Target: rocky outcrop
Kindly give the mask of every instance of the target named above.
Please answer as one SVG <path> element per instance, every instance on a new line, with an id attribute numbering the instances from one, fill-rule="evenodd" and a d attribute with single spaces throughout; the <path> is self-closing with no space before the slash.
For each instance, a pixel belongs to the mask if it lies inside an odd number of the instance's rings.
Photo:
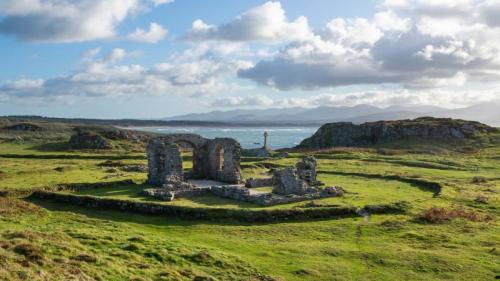
<path id="1" fill-rule="evenodd" d="M 325 124 L 311 137 L 303 140 L 297 148 L 312 148 L 316 149 L 327 148 L 338 146 L 367 146 L 395 141 L 417 139 L 440 140 L 458 140 L 471 139 L 483 134 L 496 131 L 496 129 L 477 122 L 443 118 L 422 117 L 412 120 L 384 121 L 372 122 L 356 125 L 352 123 L 342 122 Z"/>
<path id="2" fill-rule="evenodd" d="M 32 132 L 41 130 L 41 127 L 35 124 L 31 123 L 20 123 L 5 127 L 4 129 L 14 131 L 32 131 Z"/>
<path id="3" fill-rule="evenodd" d="M 105 138 L 98 134 L 91 132 L 83 132 L 81 131 L 76 134 L 72 136 L 69 141 L 69 146 L 74 149 L 107 149 L 112 148 L 108 142 Z"/>

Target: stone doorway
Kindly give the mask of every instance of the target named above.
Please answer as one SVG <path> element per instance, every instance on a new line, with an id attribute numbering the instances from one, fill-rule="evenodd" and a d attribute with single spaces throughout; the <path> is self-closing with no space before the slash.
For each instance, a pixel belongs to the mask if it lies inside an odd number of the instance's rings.
<path id="1" fill-rule="evenodd" d="M 180 140 L 175 142 L 177 145 L 179 149 L 181 155 L 184 178 L 187 179 L 193 178 L 193 172 L 195 165 L 195 160 L 197 152 L 196 148 L 194 144 L 188 141 L 182 140 Z"/>

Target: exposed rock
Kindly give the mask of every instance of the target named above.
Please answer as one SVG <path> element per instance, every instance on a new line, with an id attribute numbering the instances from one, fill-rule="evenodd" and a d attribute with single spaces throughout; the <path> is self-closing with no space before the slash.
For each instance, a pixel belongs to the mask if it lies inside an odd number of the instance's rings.
<path id="1" fill-rule="evenodd" d="M 342 122 L 325 124 L 311 137 L 302 141 L 298 148 L 315 148 L 313 149 L 328 148 L 338 146 L 367 146 L 376 144 L 408 139 L 450 140 L 461 140 L 473 138 L 480 134 L 497 131 L 496 129 L 477 122 L 443 118 L 422 117 L 412 120 L 384 121 L 372 122 L 356 125 L 352 123 Z"/>
<path id="2" fill-rule="evenodd" d="M 108 139 L 115 140 L 125 140 L 142 143 L 149 141 L 151 138 L 151 136 L 145 133 L 127 130 L 119 129 L 111 129 L 107 130 L 103 130 L 101 134 L 106 138 Z"/>
<path id="3" fill-rule="evenodd" d="M 76 134 L 72 136 L 69 141 L 69 146 L 74 149 L 108 149 L 111 147 L 106 139 L 100 135 L 92 132 L 81 132 L 81 131 Z"/>
<path id="4" fill-rule="evenodd" d="M 4 129 L 8 130 L 19 131 L 40 131 L 41 129 L 41 127 L 35 124 L 31 123 L 20 123 L 5 127 Z"/>

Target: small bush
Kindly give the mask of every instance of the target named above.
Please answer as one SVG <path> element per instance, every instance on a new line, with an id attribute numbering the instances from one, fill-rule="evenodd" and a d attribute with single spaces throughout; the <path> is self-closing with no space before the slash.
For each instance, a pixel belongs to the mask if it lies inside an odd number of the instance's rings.
<path id="1" fill-rule="evenodd" d="M 433 207 L 427 210 L 426 210 L 419 214 L 416 218 L 417 220 L 429 223 L 442 223 L 453 219 L 458 218 L 466 219 L 472 221 L 484 221 L 491 219 L 487 216 L 484 216 L 478 213 L 473 211 L 469 211 L 462 208 L 456 208 L 449 210 L 444 208 L 438 207 Z"/>

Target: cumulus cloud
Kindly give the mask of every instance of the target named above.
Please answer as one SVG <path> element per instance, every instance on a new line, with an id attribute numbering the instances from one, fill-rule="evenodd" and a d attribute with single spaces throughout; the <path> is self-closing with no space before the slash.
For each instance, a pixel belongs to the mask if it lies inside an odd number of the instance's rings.
<path id="1" fill-rule="evenodd" d="M 150 23 L 150 26 L 148 31 L 138 28 L 132 33 L 131 33 L 126 37 L 129 39 L 133 41 L 135 41 L 153 44 L 158 42 L 165 38 L 168 32 L 169 31 L 159 24 L 152 22 L 154 23 Z"/>
<path id="2" fill-rule="evenodd" d="M 408 88 L 429 88 L 462 85 L 470 81 L 495 81 L 500 77 L 500 28 L 495 27 L 498 16 L 491 16 L 487 11 L 496 11 L 498 0 L 465 0 L 453 1 L 407 0 L 387 0 L 380 10 L 370 19 L 362 18 L 348 19 L 338 18 L 331 21 L 322 29 L 315 31 L 312 35 L 293 40 L 270 59 L 257 62 L 253 68 L 239 70 L 239 77 L 250 79 L 260 84 L 283 90 L 298 89 L 315 89 L 348 85 L 369 84 L 396 84 Z"/>
<path id="3" fill-rule="evenodd" d="M 47 43 L 60 43 L 79 42 L 116 37 L 116 27 L 130 15 L 140 12 L 148 11 L 150 6 L 157 6 L 173 2 L 172 0 L 47 0 L 1 0 L 0 5 L 0 33 L 11 35 L 22 41 Z M 160 25 L 152 22 L 148 31 L 139 28 L 129 35 L 131 40 L 149 43 L 157 42 L 165 37 L 167 30 Z"/>
<path id="4" fill-rule="evenodd" d="M 237 70 L 241 67 L 249 67 L 248 63 L 243 61 L 228 61 L 224 62 L 215 57 L 208 57 L 201 52 L 195 60 L 187 59 L 183 53 L 173 56 L 168 62 L 155 65 L 151 67 L 146 67 L 136 64 L 118 64 L 124 58 L 134 54 L 134 52 L 128 52 L 123 49 L 115 48 L 108 55 L 97 57 L 99 53 L 98 48 L 87 51 L 93 59 L 88 58 L 84 67 L 70 74 L 45 80 L 39 79 L 21 79 L 0 84 L 0 96 L 7 97 L 11 99 L 20 99 L 18 98 L 61 100 L 71 97 L 92 97 L 133 96 L 140 95 L 144 96 L 165 95 L 197 95 L 213 93 L 229 88 L 224 79 L 228 76 L 234 77 Z"/>
<path id="5" fill-rule="evenodd" d="M 0 21 L 0 33 L 11 34 L 15 36 L 21 40 L 33 42 L 76 42 L 107 38 L 115 36 L 115 27 L 120 23 L 131 13 L 137 9 L 139 4 L 138 0 L 111 0 L 105 1 L 93 0 L 4 0 L 0 2 L 0 16 L 4 17 Z"/>
<path id="6" fill-rule="evenodd" d="M 195 41 L 214 40 L 244 42 L 254 41 L 267 42 L 273 42 L 285 40 L 296 40 L 306 38 L 312 35 L 306 17 L 300 17 L 291 22 L 287 19 L 285 12 L 279 2 L 268 2 L 260 6 L 253 8 L 238 16 L 229 22 L 218 26 L 207 24 L 200 19 L 193 22 L 192 27 L 185 39 Z"/>

